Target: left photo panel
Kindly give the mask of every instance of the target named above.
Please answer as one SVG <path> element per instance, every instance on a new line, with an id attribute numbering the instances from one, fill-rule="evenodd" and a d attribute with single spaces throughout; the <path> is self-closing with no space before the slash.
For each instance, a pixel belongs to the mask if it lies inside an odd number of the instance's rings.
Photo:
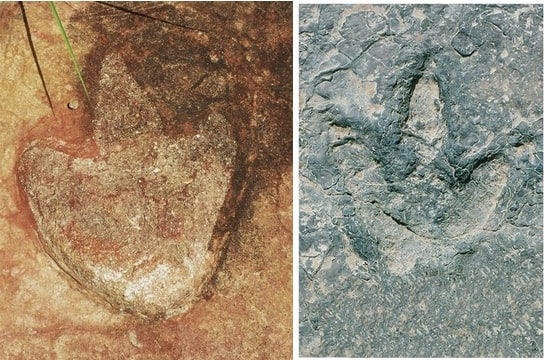
<path id="1" fill-rule="evenodd" d="M 286 359 L 292 357 L 292 4 L 288 2 L 168 2 L 10 2 L 0 5 L 0 135 L 0 358 L 133 358 L 162 359 L 173 358 Z"/>

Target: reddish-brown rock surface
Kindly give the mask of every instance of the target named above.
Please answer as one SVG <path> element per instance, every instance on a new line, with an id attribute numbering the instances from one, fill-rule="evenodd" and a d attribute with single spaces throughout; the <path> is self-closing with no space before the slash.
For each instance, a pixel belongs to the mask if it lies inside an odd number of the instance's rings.
<path id="1" fill-rule="evenodd" d="M 117 308 L 151 317 L 170 316 L 185 312 L 197 300 L 216 269 L 228 234 L 222 234 L 221 244 L 213 247 L 211 243 L 213 230 L 231 180 L 236 146 L 225 118 L 219 114 L 211 114 L 193 136 L 173 139 L 161 134 L 161 119 L 144 93 L 126 72 L 125 66 L 117 56 L 107 56 L 103 62 L 96 114 L 93 124 L 93 138 L 98 145 L 99 155 L 94 158 L 77 158 L 53 148 L 62 148 L 63 142 L 53 138 L 33 144 L 22 155 L 19 168 L 20 176 L 36 222 L 38 232 L 47 252 L 63 270 L 87 288 L 96 292 Z"/>
<path id="2" fill-rule="evenodd" d="M 32 54 L 19 3 L 0 4 L 0 23 L 5 35 L 0 41 L 3 53 L 0 97 L 3 116 L 0 120 L 0 266 L 0 357 L 5 358 L 153 358 L 287 358 L 291 356 L 291 236 L 291 132 L 291 4 L 274 3 L 178 3 L 56 4 L 83 71 L 90 98 L 84 96 L 47 4 L 24 4 L 28 26 L 52 108 L 48 101 Z"/>

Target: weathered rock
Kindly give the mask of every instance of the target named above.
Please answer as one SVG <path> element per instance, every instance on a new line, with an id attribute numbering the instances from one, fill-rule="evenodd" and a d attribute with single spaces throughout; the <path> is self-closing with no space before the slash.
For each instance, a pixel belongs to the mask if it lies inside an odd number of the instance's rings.
<path id="1" fill-rule="evenodd" d="M 197 134 L 190 137 L 171 138 L 162 133 L 160 118 L 146 95 L 132 78 L 119 57 L 110 54 L 103 60 L 94 128 L 94 138 L 98 147 L 98 154 L 91 158 L 74 156 L 61 140 L 53 138 L 35 141 L 22 155 L 19 167 L 20 177 L 28 198 L 44 248 L 61 268 L 85 287 L 100 295 L 117 308 L 149 317 L 170 316 L 184 312 L 200 297 L 203 289 L 216 270 L 223 247 L 220 241 L 212 241 L 213 231 L 231 181 L 236 145 L 227 122 L 220 114 L 211 114 L 207 120 L 199 124 Z"/>
<path id="2" fill-rule="evenodd" d="M 302 6 L 300 35 L 301 93 L 301 199 L 300 203 L 301 241 L 301 349 L 303 355 L 358 356 L 538 356 L 541 346 L 541 297 L 542 223 L 542 12 L 541 6 L 329 6 Z M 489 293 L 487 301 L 473 295 Z M 438 295 L 450 291 L 451 299 Z M 522 252 L 510 250 L 517 243 Z M 498 326 L 508 329 L 499 336 Z M 465 340 L 465 346 L 452 345 Z"/>

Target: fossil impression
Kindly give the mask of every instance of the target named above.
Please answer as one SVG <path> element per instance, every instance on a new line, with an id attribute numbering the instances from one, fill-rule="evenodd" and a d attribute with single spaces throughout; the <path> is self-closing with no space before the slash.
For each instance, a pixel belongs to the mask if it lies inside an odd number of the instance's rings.
<path id="1" fill-rule="evenodd" d="M 22 154 L 19 163 L 19 179 L 26 193 L 40 239 L 46 251 L 63 270 L 87 289 L 100 295 L 116 308 L 148 317 L 167 317 L 185 312 L 197 301 L 216 270 L 227 233 L 213 240 L 213 231 L 226 197 L 233 173 L 236 148 L 228 123 L 222 115 L 211 113 L 207 120 L 197 123 L 198 132 L 192 136 L 176 138 L 164 134 L 159 116 L 144 92 L 129 74 L 123 62 L 117 55 L 109 55 L 103 60 L 93 124 L 93 136 L 98 148 L 98 155 L 93 158 L 73 156 L 63 150 L 67 145 L 55 138 L 35 140 Z"/>

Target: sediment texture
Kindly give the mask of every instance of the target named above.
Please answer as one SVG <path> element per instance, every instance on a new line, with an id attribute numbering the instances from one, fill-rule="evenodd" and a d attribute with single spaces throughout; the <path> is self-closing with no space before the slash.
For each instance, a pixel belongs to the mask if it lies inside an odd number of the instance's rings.
<path id="1" fill-rule="evenodd" d="M 542 349 L 542 117 L 542 7 L 534 6 L 318 6 L 302 6 L 300 13 L 301 118 L 300 129 L 300 307 L 301 354 L 320 356 L 540 356 Z"/>
<path id="2" fill-rule="evenodd" d="M 292 81 L 292 7 L 290 3 L 145 2 L 131 3 L 85 2 L 55 3 L 81 70 L 90 98 L 85 95 L 48 4 L 3 2 L 0 7 L 0 125 L 0 359 L 288 359 L 292 354 L 292 165 Z M 92 264 L 103 266 L 93 272 Z"/>
<path id="3" fill-rule="evenodd" d="M 189 137 L 173 139 L 161 134 L 161 119 L 145 94 L 128 74 L 124 63 L 118 56 L 110 55 L 103 61 L 96 116 L 92 126 L 100 155 L 94 158 L 74 157 L 62 151 L 63 141 L 53 138 L 37 140 L 22 154 L 19 168 L 22 182 L 28 198 L 44 248 L 60 267 L 85 287 L 99 294 L 116 308 L 149 317 L 171 316 L 185 312 L 201 297 L 203 289 L 215 272 L 224 246 L 213 246 L 212 233 L 231 182 L 236 146 L 226 119 L 221 114 L 211 114 L 205 123 L 198 124 L 196 134 Z"/>

